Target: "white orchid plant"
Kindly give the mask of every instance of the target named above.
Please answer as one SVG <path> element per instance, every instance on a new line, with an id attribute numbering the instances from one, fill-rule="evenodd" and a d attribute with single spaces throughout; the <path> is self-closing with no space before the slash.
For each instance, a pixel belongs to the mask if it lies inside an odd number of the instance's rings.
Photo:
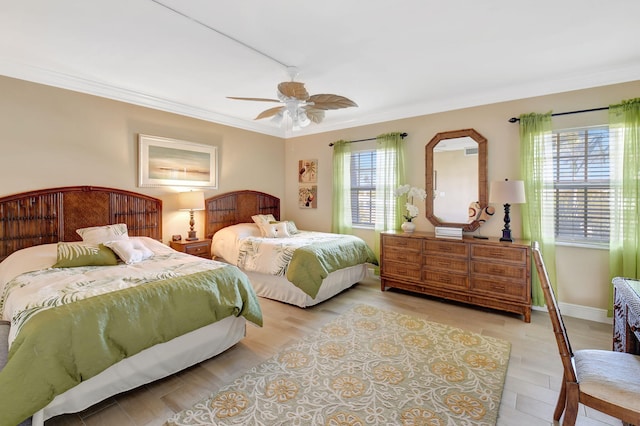
<path id="1" fill-rule="evenodd" d="M 414 203 L 414 199 L 419 199 L 423 201 L 426 199 L 426 192 L 424 189 L 410 186 L 409 184 L 399 186 L 394 192 L 395 197 L 401 197 L 406 196 L 406 201 L 405 206 L 408 213 L 403 215 L 403 216 L 407 222 L 410 222 L 419 215 L 419 209 Z"/>

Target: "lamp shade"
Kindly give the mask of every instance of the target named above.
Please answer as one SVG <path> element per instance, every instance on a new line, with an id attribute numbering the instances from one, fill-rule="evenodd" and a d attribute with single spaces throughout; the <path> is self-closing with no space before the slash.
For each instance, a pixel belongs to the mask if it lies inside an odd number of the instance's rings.
<path id="1" fill-rule="evenodd" d="M 187 192 L 182 192 L 178 194 L 178 206 L 179 210 L 204 210 L 205 206 L 204 199 L 204 192 L 200 191 L 191 191 Z"/>
<path id="2" fill-rule="evenodd" d="M 524 181 L 510 181 L 506 179 L 503 181 L 496 181 L 492 182 L 490 192 L 489 202 L 497 204 L 520 204 L 526 202 L 524 185 Z"/>

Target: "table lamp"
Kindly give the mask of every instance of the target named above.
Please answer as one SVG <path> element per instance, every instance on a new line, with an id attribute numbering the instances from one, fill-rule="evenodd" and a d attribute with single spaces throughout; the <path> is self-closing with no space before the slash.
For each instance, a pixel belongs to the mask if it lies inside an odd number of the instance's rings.
<path id="1" fill-rule="evenodd" d="M 205 206 L 204 199 L 204 193 L 201 191 L 190 191 L 188 192 L 182 192 L 178 194 L 178 204 L 179 210 L 188 210 L 190 213 L 190 222 L 189 220 L 190 229 L 188 233 L 187 241 L 193 241 L 198 239 L 196 232 L 194 229 L 194 210 L 204 210 Z"/>
<path id="2" fill-rule="evenodd" d="M 521 204 L 526 202 L 525 196 L 524 181 L 510 181 L 506 179 L 503 181 L 496 181 L 491 184 L 489 203 L 503 204 L 505 213 L 504 216 L 504 227 L 502 231 L 502 236 L 499 241 L 514 242 L 511 236 L 509 212 L 511 204 Z"/>

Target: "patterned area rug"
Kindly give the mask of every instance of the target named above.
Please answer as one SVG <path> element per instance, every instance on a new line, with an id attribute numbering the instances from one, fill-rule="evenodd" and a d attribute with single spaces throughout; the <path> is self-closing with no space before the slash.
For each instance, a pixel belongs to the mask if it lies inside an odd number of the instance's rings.
<path id="1" fill-rule="evenodd" d="M 431 425 L 495 425 L 510 352 L 509 342 L 365 305 L 358 305 L 312 334 L 249 371 L 215 394 L 170 418 L 166 425 Z"/>

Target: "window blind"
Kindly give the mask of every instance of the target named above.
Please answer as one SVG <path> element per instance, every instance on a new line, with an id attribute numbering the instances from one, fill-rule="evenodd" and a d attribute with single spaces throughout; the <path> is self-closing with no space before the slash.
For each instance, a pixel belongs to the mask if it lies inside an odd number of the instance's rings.
<path id="1" fill-rule="evenodd" d="M 607 126 L 558 131 L 554 133 L 553 148 L 554 155 L 553 162 L 553 193 L 555 208 L 555 225 L 556 237 L 561 240 L 587 240 L 595 242 L 608 242 L 609 238 L 610 194 L 609 131 Z"/>

